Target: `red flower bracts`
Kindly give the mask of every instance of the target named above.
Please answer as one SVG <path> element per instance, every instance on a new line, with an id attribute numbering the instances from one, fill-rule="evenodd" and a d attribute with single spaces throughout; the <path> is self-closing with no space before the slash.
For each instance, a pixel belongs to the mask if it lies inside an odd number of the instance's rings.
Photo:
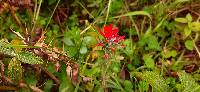
<path id="1" fill-rule="evenodd" d="M 118 46 L 120 41 L 124 40 L 125 36 L 122 36 L 118 35 L 119 29 L 117 27 L 113 27 L 111 23 L 110 25 L 108 25 L 104 26 L 103 31 L 100 29 L 98 30 L 100 34 L 104 37 L 104 40 L 102 41 L 100 41 L 97 39 L 98 43 L 99 41 L 98 45 L 99 46 L 101 46 L 105 48 L 105 54 L 104 56 L 106 60 L 107 58 L 108 60 L 109 56 L 107 52 L 108 51 L 112 51 L 114 53 L 116 49 L 116 46 Z"/>
<path id="2" fill-rule="evenodd" d="M 112 42 L 117 43 L 119 42 L 125 38 L 125 36 L 119 36 L 118 33 L 119 31 L 117 27 L 113 28 L 112 24 L 108 25 L 105 26 L 103 31 L 99 30 L 98 30 L 100 34 L 104 37 L 107 42 L 111 42 L 114 43 Z"/>

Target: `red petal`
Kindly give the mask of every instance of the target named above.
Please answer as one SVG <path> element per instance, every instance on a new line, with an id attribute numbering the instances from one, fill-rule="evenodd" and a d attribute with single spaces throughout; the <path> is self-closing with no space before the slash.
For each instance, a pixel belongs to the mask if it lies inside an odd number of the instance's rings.
<path id="1" fill-rule="evenodd" d="M 105 37 L 105 35 L 99 27 L 97 27 L 98 32 L 104 37 Z"/>
<path id="2" fill-rule="evenodd" d="M 119 36 L 114 42 L 118 43 L 119 42 L 122 40 L 124 40 L 125 36 Z"/>
<path id="3" fill-rule="evenodd" d="M 104 31 L 105 37 L 111 39 L 112 37 L 112 24 L 108 25 L 107 24 L 104 28 Z"/>
<path id="4" fill-rule="evenodd" d="M 112 37 L 117 37 L 118 36 L 118 32 L 119 32 L 118 28 L 113 28 L 112 31 Z"/>
<path id="5" fill-rule="evenodd" d="M 103 43 L 98 43 L 97 46 L 103 46 Z"/>

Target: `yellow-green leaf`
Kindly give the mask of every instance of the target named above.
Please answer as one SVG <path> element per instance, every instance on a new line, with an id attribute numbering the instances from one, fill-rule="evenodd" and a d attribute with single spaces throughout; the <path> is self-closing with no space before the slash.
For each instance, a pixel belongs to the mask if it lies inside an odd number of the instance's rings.
<path id="1" fill-rule="evenodd" d="M 187 23 L 189 21 L 185 18 L 175 18 L 175 21 L 181 23 Z"/>

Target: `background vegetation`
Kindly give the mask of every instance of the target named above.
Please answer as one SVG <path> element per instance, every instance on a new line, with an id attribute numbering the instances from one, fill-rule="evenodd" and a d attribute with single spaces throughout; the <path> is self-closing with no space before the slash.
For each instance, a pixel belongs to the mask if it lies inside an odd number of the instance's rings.
<path id="1" fill-rule="evenodd" d="M 200 64 L 200 50 L 199 52 L 200 42 L 199 36 L 200 28 L 200 0 L 0 0 L 0 79 L 0 91 L 38 92 L 126 92 L 200 92 L 200 72 L 199 68 Z M 122 39 L 114 38 L 110 40 L 99 32 L 105 32 L 104 28 L 111 25 L 119 30 L 117 37 L 126 36 Z"/>

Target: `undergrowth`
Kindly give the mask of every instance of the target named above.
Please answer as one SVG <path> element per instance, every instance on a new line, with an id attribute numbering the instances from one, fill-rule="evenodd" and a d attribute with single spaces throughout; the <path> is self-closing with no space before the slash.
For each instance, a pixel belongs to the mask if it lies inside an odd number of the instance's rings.
<path id="1" fill-rule="evenodd" d="M 199 34 L 200 30 L 200 0 L 0 0 L 0 79 L 0 91 L 35 92 L 200 92 L 200 72 L 199 68 L 200 52 L 199 50 L 200 46 Z"/>

